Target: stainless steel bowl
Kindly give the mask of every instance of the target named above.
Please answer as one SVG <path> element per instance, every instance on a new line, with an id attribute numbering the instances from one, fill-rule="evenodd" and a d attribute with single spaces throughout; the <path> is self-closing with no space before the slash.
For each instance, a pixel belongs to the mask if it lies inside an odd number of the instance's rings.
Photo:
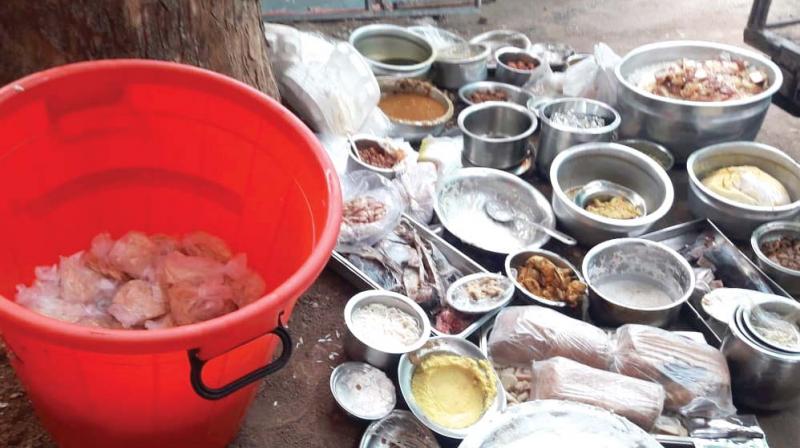
<path id="1" fill-rule="evenodd" d="M 396 395 L 394 386 L 385 373 L 366 363 L 349 361 L 338 365 L 331 373 L 329 382 L 332 395 L 339 406 L 349 415 L 361 420 L 376 420 L 381 419 L 388 415 L 395 408 L 396 402 Z M 365 373 L 370 370 L 384 377 L 387 392 L 391 389 L 390 401 L 385 403 L 377 403 L 367 412 L 356 408 L 357 401 L 354 396 L 358 391 L 353 392 L 348 389 L 348 377 L 364 372 Z M 376 383 L 371 386 L 375 387 Z"/>
<path id="2" fill-rule="evenodd" d="M 387 416 L 370 424 L 364 432 L 358 448 L 383 448 L 408 445 L 417 448 L 440 448 L 433 433 L 415 418 L 411 412 L 403 410 L 394 410 Z"/>
<path id="3" fill-rule="evenodd" d="M 449 98 L 444 93 L 427 82 L 411 79 L 379 78 L 378 82 L 382 95 L 407 92 L 423 94 L 429 96 L 444 106 L 446 110 L 445 114 L 436 119 L 427 121 L 416 121 L 404 120 L 388 117 L 392 125 L 390 132 L 390 137 L 401 138 L 413 142 L 419 141 L 429 135 L 437 135 L 441 133 L 448 121 L 452 118 L 454 111 L 453 105 Z"/>
<path id="4" fill-rule="evenodd" d="M 495 51 L 494 55 L 496 64 L 496 68 L 495 77 L 498 81 L 514 85 L 521 86 L 525 84 L 535 73 L 541 72 L 544 68 L 542 60 L 526 50 L 522 50 L 514 47 L 505 47 Z M 522 70 L 514 68 L 508 65 L 508 62 L 514 60 L 523 60 L 534 64 L 534 68 L 530 70 Z"/>
<path id="5" fill-rule="evenodd" d="M 426 39 L 402 27 L 386 24 L 372 24 L 357 28 L 350 34 L 349 42 L 367 61 L 375 75 L 409 78 L 421 78 L 427 74 L 436 58 L 436 52 Z"/>
<path id="6" fill-rule="evenodd" d="M 784 237 L 800 238 L 800 223 L 793 221 L 777 221 L 767 223 L 760 226 L 754 231 L 751 237 L 751 247 L 756 256 L 756 260 L 758 267 L 788 292 L 794 296 L 800 296 L 800 271 L 787 268 L 771 260 L 765 255 L 761 249 L 761 245 L 766 242 Z"/>
<path id="7" fill-rule="evenodd" d="M 360 170 L 365 170 L 372 171 L 391 180 L 395 178 L 396 174 L 395 168 L 382 168 L 374 166 L 365 162 L 358 157 L 352 147 L 350 147 L 348 153 L 347 171 L 350 172 Z M 352 142 L 357 146 L 361 143 L 366 142 L 371 142 L 382 147 L 386 147 L 386 142 L 382 138 L 364 134 L 359 134 L 351 137 Z"/>
<path id="8" fill-rule="evenodd" d="M 665 171 L 670 171 L 673 167 L 675 163 L 674 155 L 665 147 L 657 143 L 641 139 L 626 139 L 617 141 L 617 143 L 633 148 L 642 153 L 650 157 L 660 164 Z"/>
<path id="9" fill-rule="evenodd" d="M 437 199 L 434 204 L 436 215 L 448 232 L 469 246 L 492 255 L 505 255 L 525 247 L 542 247 L 549 239 L 548 235 L 525 223 L 529 221 L 537 222 L 549 228 L 555 228 L 555 219 L 546 198 L 532 186 L 516 176 L 499 170 L 487 168 L 464 168 L 443 179 L 437 190 Z M 513 224 L 498 223 L 487 215 L 484 207 L 487 201 L 498 201 L 509 206 L 516 214 Z"/>
<path id="10" fill-rule="evenodd" d="M 630 237 L 642 235 L 660 219 L 666 215 L 672 206 L 674 198 L 674 189 L 668 175 L 655 161 L 633 149 L 614 143 L 586 143 L 566 150 L 557 156 L 551 165 L 550 178 L 553 189 L 552 202 L 553 210 L 561 226 L 583 244 L 590 246 L 609 239 L 621 237 Z M 644 199 L 648 213 L 642 217 L 624 220 L 606 218 L 587 211 L 578 206 L 568 193 L 590 182 L 599 179 L 611 181 L 635 191 Z"/>
<path id="11" fill-rule="evenodd" d="M 545 177 L 549 176 L 551 163 L 559 153 L 577 144 L 591 142 L 610 142 L 614 137 L 615 132 L 620 124 L 620 116 L 615 110 L 605 103 L 593 100 L 581 98 L 559 98 L 538 107 L 541 124 L 540 141 L 538 146 L 536 163 L 538 172 Z M 569 127 L 553 122 L 551 118 L 555 112 L 573 112 L 599 116 L 605 120 L 606 125 L 602 127 L 585 129 Z"/>
<path id="12" fill-rule="evenodd" d="M 743 315 L 745 306 L 740 306 L 737 310 L 722 343 L 721 351 L 726 358 L 730 370 L 733 393 L 738 404 L 757 410 L 775 411 L 793 407 L 800 399 L 800 381 L 796 381 L 800 374 L 800 354 L 789 354 L 769 349 L 756 341 L 743 326 Z"/>
<path id="13" fill-rule="evenodd" d="M 402 395 L 413 414 L 426 426 L 436 433 L 448 437 L 456 439 L 462 439 L 473 429 L 486 419 L 498 414 L 506 409 L 506 397 L 503 387 L 493 369 L 489 367 L 490 374 L 495 376 L 497 394 L 493 402 L 478 421 L 469 427 L 457 429 L 444 427 L 430 420 L 418 405 L 411 388 L 412 381 L 416 367 L 427 356 L 438 354 L 451 354 L 469 357 L 479 360 L 488 361 L 487 357 L 473 343 L 461 338 L 450 336 L 442 336 L 432 338 L 418 350 L 403 355 L 398 366 L 398 382 Z"/>
<path id="14" fill-rule="evenodd" d="M 754 140 L 763 122 L 773 94 L 780 88 L 783 76 L 778 66 L 761 54 L 732 46 L 708 42 L 692 41 L 670 41 L 646 45 L 635 49 L 626 55 L 616 67 L 615 72 L 619 85 L 617 107 L 624 121 L 619 132 L 623 137 L 641 138 L 663 144 L 673 152 L 678 162 L 684 162 L 695 149 L 717 143 L 740 140 Z M 638 87 L 635 79 L 640 71 L 662 63 L 675 61 L 682 58 L 707 59 L 719 57 L 723 52 L 763 69 L 768 73 L 769 88 L 760 94 L 744 99 L 720 102 L 698 102 L 667 98 L 652 94 Z"/>
<path id="15" fill-rule="evenodd" d="M 764 144 L 751 142 L 732 142 L 713 145 L 699 150 L 690 156 L 687 162 L 689 181 L 688 204 L 693 214 L 698 217 L 710 219 L 732 239 L 745 240 L 750 237 L 754 229 L 764 223 L 777 220 L 789 220 L 800 214 L 800 164 L 778 149 Z M 741 165 L 749 165 L 756 166 L 780 181 L 789 193 L 792 203 L 781 206 L 752 206 L 736 202 L 718 195 L 702 184 L 702 179 L 719 168 Z"/>
<path id="16" fill-rule="evenodd" d="M 436 85 L 449 89 L 458 89 L 467 84 L 486 80 L 488 73 L 486 60 L 490 53 L 489 47 L 484 44 L 465 44 L 451 47 L 440 51 L 433 67 L 433 80 Z"/>
<path id="17" fill-rule="evenodd" d="M 506 93 L 508 97 L 508 101 L 517 104 L 525 106 L 533 95 L 518 87 L 509 84 L 492 81 L 481 81 L 468 84 L 459 89 L 458 94 L 461 101 L 467 105 L 480 104 L 474 103 L 470 100 L 470 95 L 480 90 L 486 90 L 501 91 Z"/>
<path id="18" fill-rule="evenodd" d="M 581 316 L 583 305 L 587 303 L 588 297 L 584 296 L 581 300 L 581 307 L 571 308 L 566 303 L 547 299 L 536 295 L 527 290 L 522 284 L 517 281 L 516 271 L 518 267 L 524 264 L 531 256 L 538 255 L 548 259 L 560 268 L 568 268 L 574 273 L 578 280 L 585 283 L 584 277 L 578 269 L 565 258 L 555 253 L 546 250 L 538 249 L 524 249 L 508 255 L 505 260 L 505 273 L 512 281 L 516 289 L 516 296 L 520 299 L 531 304 L 543 306 L 555 309 L 563 313 L 575 316 Z"/>
<path id="19" fill-rule="evenodd" d="M 677 252 L 661 243 L 635 238 L 621 238 L 600 243 L 587 253 L 583 261 L 582 270 L 590 290 L 590 304 L 589 311 L 593 319 L 601 324 L 618 325 L 633 323 L 665 327 L 676 319 L 684 303 L 691 297 L 696 282 L 692 266 Z"/>
<path id="20" fill-rule="evenodd" d="M 395 367 L 402 354 L 419 349 L 422 345 L 426 343 L 431 333 L 431 325 L 428 316 L 420 306 L 407 297 L 394 292 L 373 290 L 361 292 L 352 297 L 347 303 L 344 310 L 344 318 L 347 329 L 344 341 L 344 349 L 350 360 L 365 362 L 383 370 L 391 369 Z M 374 347 L 370 341 L 360 339 L 352 330 L 352 315 L 355 310 L 370 303 L 378 303 L 388 306 L 396 307 L 412 315 L 417 321 L 422 331 L 419 340 L 402 351 L 397 352 L 387 351 Z"/>
<path id="21" fill-rule="evenodd" d="M 531 43 L 529 38 L 523 33 L 511 30 L 492 30 L 473 37 L 469 42 L 472 43 L 482 43 L 489 46 L 491 53 L 487 60 L 488 69 L 493 70 L 497 67 L 494 58 L 494 52 L 499 49 L 508 46 L 526 50 L 530 49 Z"/>
<path id="22" fill-rule="evenodd" d="M 507 102 L 486 102 L 470 106 L 460 113 L 458 119 L 458 125 L 463 134 L 463 156 L 474 166 L 503 169 L 519 166 L 527 156 L 529 151 L 528 138 L 535 132 L 538 122 L 535 116 L 523 106 Z"/>

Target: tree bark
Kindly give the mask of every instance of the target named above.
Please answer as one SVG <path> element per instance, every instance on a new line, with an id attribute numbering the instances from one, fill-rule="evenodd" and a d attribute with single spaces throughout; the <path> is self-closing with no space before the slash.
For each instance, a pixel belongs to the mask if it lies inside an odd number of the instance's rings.
<path id="1" fill-rule="evenodd" d="M 238 79 L 277 99 L 278 90 L 270 67 L 258 0 L 0 0 L 0 86 L 23 76 L 46 68 L 83 60 L 118 58 L 141 58 L 167 60 L 204 67 Z"/>

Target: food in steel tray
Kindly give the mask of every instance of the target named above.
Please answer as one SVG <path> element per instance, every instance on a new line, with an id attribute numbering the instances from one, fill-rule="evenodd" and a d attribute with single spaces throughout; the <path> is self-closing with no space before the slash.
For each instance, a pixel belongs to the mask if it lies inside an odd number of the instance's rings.
<path id="1" fill-rule="evenodd" d="M 641 87 L 654 94 L 665 97 L 693 101 L 724 101 L 750 97 L 759 94 L 768 88 L 768 79 L 765 71 L 750 65 L 747 61 L 732 58 L 727 54 L 723 54 L 716 58 L 704 60 L 697 60 L 685 58 L 672 62 L 655 70 L 654 78 L 642 83 Z"/>
<path id="2" fill-rule="evenodd" d="M 619 196 L 614 196 L 610 198 L 595 198 L 586 206 L 586 210 L 592 213 L 602 216 L 614 219 L 633 219 L 641 216 L 640 211 L 630 201 L 623 197 Z"/>
<path id="3" fill-rule="evenodd" d="M 532 71 L 539 65 L 534 61 L 521 58 L 519 59 L 511 59 L 505 62 L 509 67 L 519 70 L 526 71 Z"/>
<path id="4" fill-rule="evenodd" d="M 459 429 L 468 427 L 477 422 L 491 405 L 497 394 L 495 373 L 488 361 L 447 353 L 434 353 L 423 358 L 415 368 L 411 382 L 411 387 L 414 399 L 422 411 L 429 419 L 446 428 Z"/>
<path id="5" fill-rule="evenodd" d="M 139 232 L 129 232 L 116 241 L 106 233 L 96 235 L 89 249 L 62 258 L 57 265 L 36 267 L 36 279 L 31 287 L 18 285 L 17 302 L 41 314 L 64 321 L 92 327 L 135 329 L 158 329 L 201 322 L 232 312 L 258 299 L 265 293 L 264 279 L 247 267 L 247 257 L 243 254 L 233 254 L 225 242 L 218 238 L 203 232 L 189 233 L 179 240 L 165 235 L 149 235 Z"/>
<path id="6" fill-rule="evenodd" d="M 567 111 L 557 111 L 551 114 L 550 119 L 553 123 L 569 127 L 580 129 L 588 129 L 604 127 L 607 124 L 604 118 L 596 115 L 583 113 L 569 110 Z"/>
<path id="7" fill-rule="evenodd" d="M 571 269 L 558 267 L 551 261 L 543 256 L 533 255 L 521 266 L 517 268 L 517 280 L 526 290 L 535 295 L 550 300 L 563 302 L 572 307 L 578 306 L 587 289 L 587 285 L 579 280 Z"/>
<path id="8" fill-rule="evenodd" d="M 480 89 L 470 94 L 469 98 L 472 103 L 476 104 L 489 101 L 508 101 L 509 99 L 507 92 L 501 90 L 489 89 Z"/>
<path id="9" fill-rule="evenodd" d="M 762 242 L 760 246 L 761 251 L 772 261 L 788 269 L 796 270 L 800 270 L 800 239 L 786 236 L 782 236 L 779 238 Z"/>
<path id="10" fill-rule="evenodd" d="M 703 178 L 701 183 L 714 192 L 728 199 L 745 205 L 764 206 L 777 206 L 790 204 L 791 199 L 784 185 L 772 176 L 755 166 L 731 166 L 718 169 Z"/>
<path id="11" fill-rule="evenodd" d="M 369 140 L 361 140 L 354 142 L 357 150 L 359 158 L 365 163 L 378 168 L 390 169 L 403 159 L 404 155 L 402 151 L 394 150 L 385 147 L 377 142 Z"/>
<path id="12" fill-rule="evenodd" d="M 368 224 L 376 222 L 384 218 L 387 213 L 387 208 L 385 204 L 370 196 L 360 196 L 345 202 L 343 208 L 343 221 L 347 224 L 351 225 L 364 224 Z"/>

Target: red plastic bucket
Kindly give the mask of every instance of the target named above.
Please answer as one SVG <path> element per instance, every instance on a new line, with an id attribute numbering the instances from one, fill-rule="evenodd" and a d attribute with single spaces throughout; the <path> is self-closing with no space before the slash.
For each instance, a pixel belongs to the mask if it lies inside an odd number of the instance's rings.
<path id="1" fill-rule="evenodd" d="M 321 272 L 333 248 L 340 224 L 341 198 L 334 169 L 314 136 L 287 110 L 258 91 L 220 74 L 178 64 L 139 60 L 116 60 L 73 64 L 35 74 L 0 88 L 0 296 L 0 328 L 17 374 L 25 386 L 41 421 L 63 447 L 221 447 L 233 439 L 255 391 L 255 381 L 280 367 L 292 349 L 288 334 L 278 325 L 281 312 L 285 323 L 296 301 Z M 88 247 L 93 236 L 106 230 L 116 238 L 130 230 L 178 235 L 201 229 L 227 240 L 235 251 L 247 253 L 249 264 L 265 278 L 268 295 L 233 313 L 203 323 L 157 331 L 106 330 L 72 325 L 41 316 L 13 303 L 17 283 L 31 284 L 35 265 L 54 264 L 59 257 Z M 269 364 L 280 339 L 285 345 L 280 359 Z"/>

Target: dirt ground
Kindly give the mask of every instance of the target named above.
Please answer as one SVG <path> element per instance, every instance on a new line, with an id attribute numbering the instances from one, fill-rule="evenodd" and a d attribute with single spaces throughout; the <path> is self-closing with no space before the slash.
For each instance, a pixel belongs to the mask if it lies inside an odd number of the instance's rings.
<path id="1" fill-rule="evenodd" d="M 337 408 L 328 388 L 329 374 L 333 367 L 343 361 L 341 339 L 343 329 L 342 310 L 346 301 L 356 291 L 333 272 L 328 269 L 298 303 L 290 324 L 291 331 L 297 342 L 296 350 L 288 367 L 265 380 L 232 448 L 250 448 L 280 446 L 288 448 L 356 447 L 365 426 L 349 420 Z M 742 45 L 742 33 L 752 1 L 746 0 L 673 0 L 669 2 L 653 2 L 649 0 L 570 0 L 555 2 L 524 0 L 499 0 L 484 5 L 480 14 L 440 18 L 439 25 L 468 37 L 494 28 L 511 28 L 527 33 L 535 41 L 564 41 L 581 51 L 588 51 L 596 41 L 604 41 L 621 54 L 642 43 L 672 39 L 699 39 Z M 0 346 L 0 447 L 48 448 L 55 446 L 41 427 Z M 800 120 L 772 106 L 758 140 L 781 148 L 796 158 L 800 158 Z M 800 428 L 797 424 L 799 411 L 787 412 L 760 417 L 773 448 L 795 447 L 800 436 Z M 339 22 L 324 24 L 301 24 L 303 28 L 320 30 L 344 39 L 361 22 Z M 796 0 L 773 0 L 774 18 L 799 17 Z M 689 219 L 684 206 L 678 204 L 662 226 Z M 679 172 L 674 175 L 677 199 L 685 198 L 685 175 Z"/>

